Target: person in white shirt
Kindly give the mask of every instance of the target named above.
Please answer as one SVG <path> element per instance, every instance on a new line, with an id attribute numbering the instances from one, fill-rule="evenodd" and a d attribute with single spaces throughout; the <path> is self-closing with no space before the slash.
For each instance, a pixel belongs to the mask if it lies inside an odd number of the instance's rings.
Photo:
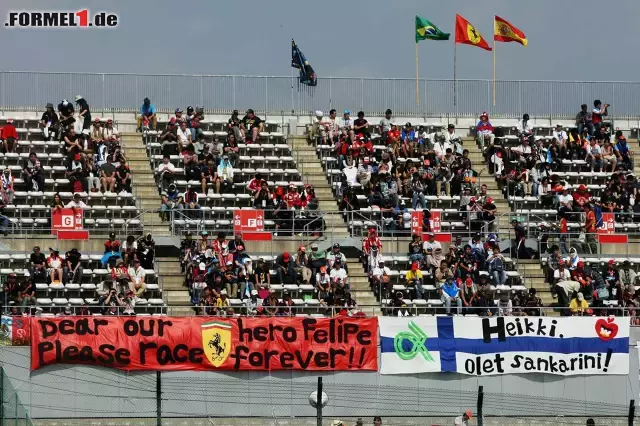
<path id="1" fill-rule="evenodd" d="M 340 121 L 340 128 L 348 131 L 353 129 L 353 119 L 350 118 L 350 109 L 349 111 L 348 109 L 344 111 L 344 115 Z"/>
<path id="2" fill-rule="evenodd" d="M 561 124 L 557 124 L 554 131 L 552 136 L 561 144 L 566 144 L 568 141 L 568 136 L 563 127 Z"/>
<path id="3" fill-rule="evenodd" d="M 392 124 L 392 113 L 391 109 L 387 109 L 385 112 L 385 117 L 380 120 L 379 126 L 381 134 L 384 140 L 386 140 L 386 134 L 391 130 Z"/>
<path id="4" fill-rule="evenodd" d="M 433 253 L 437 248 L 443 249 L 442 248 L 440 242 L 435 240 L 435 233 L 431 232 L 428 235 L 428 240 L 423 243 L 423 247 L 425 251 L 429 254 Z"/>
<path id="5" fill-rule="evenodd" d="M 471 410 L 466 410 L 462 415 L 455 418 L 454 421 L 454 426 L 468 426 L 468 421 L 472 418 L 472 414 Z"/>
<path id="6" fill-rule="evenodd" d="M 347 178 L 347 181 L 350 186 L 356 183 L 357 175 L 357 169 L 354 165 L 352 159 L 348 159 L 347 165 L 343 170 L 343 172 Z"/>
<path id="7" fill-rule="evenodd" d="M 338 283 L 336 284 L 342 283 L 347 290 L 349 289 L 349 281 L 346 270 L 342 266 L 342 262 L 337 260 L 334 264 L 334 268 L 331 269 L 330 276 L 332 283 Z"/>
<path id="8" fill-rule="evenodd" d="M 175 167 L 169 160 L 169 156 L 164 155 L 163 159 L 163 163 L 159 164 L 156 170 L 156 174 L 158 175 L 161 182 L 162 188 L 166 188 L 173 182 L 175 171 Z"/>
<path id="9" fill-rule="evenodd" d="M 80 193 L 75 193 L 72 200 L 68 203 L 67 203 L 65 207 L 67 208 L 80 209 L 86 209 L 87 205 L 81 200 L 81 196 Z"/>
<path id="10" fill-rule="evenodd" d="M 585 161 L 590 165 L 591 171 L 600 171 L 602 167 L 602 154 L 600 146 L 597 143 L 595 137 L 589 141 L 589 143 L 586 148 L 586 156 Z"/>
<path id="11" fill-rule="evenodd" d="M 441 160 L 446 153 L 447 149 L 453 149 L 453 145 L 446 140 L 446 134 L 443 138 L 443 135 L 438 135 L 434 144 L 433 149 L 437 158 Z"/>
<path id="12" fill-rule="evenodd" d="M 341 119 L 336 116 L 336 109 L 331 109 L 329 113 L 329 124 L 328 129 L 329 135 L 329 139 L 332 143 L 337 141 L 340 134 L 340 125 Z"/>
<path id="13" fill-rule="evenodd" d="M 519 136 L 520 136 L 524 135 L 529 136 L 533 135 L 533 128 L 530 122 L 529 114 L 524 114 L 522 119 L 518 122 L 517 128 L 516 128 Z"/>
<path id="14" fill-rule="evenodd" d="M 370 164 L 370 157 L 364 157 L 362 162 L 359 165 L 357 169 L 357 179 L 360 184 L 364 187 L 370 182 L 373 170 L 373 168 Z"/>
<path id="15" fill-rule="evenodd" d="M 113 126 L 113 120 L 111 119 L 107 119 L 105 126 L 103 129 L 103 140 L 107 141 L 116 142 L 120 140 L 120 133 L 117 128 Z"/>
<path id="16" fill-rule="evenodd" d="M 316 273 L 316 286 L 315 291 L 318 292 L 318 299 L 323 300 L 329 291 L 330 293 L 331 285 L 331 280 L 330 276 L 326 271 L 326 266 L 320 267 L 320 272 Z"/>
<path id="17" fill-rule="evenodd" d="M 573 199 L 572 195 L 568 193 L 568 188 L 564 188 L 562 193 L 558 197 L 558 203 L 559 211 L 563 211 L 569 213 L 573 211 L 572 207 Z"/>
<path id="18" fill-rule="evenodd" d="M 319 135 L 322 139 L 322 144 L 327 144 L 327 130 L 332 125 L 331 121 L 325 120 L 323 118 L 323 112 L 319 110 L 315 112 L 316 117 L 312 127 L 312 135 L 314 142 Z"/>
<path id="19" fill-rule="evenodd" d="M 130 267 L 128 271 L 130 279 L 129 288 L 134 294 L 137 297 L 143 294 L 145 290 L 145 283 L 146 273 L 145 269 L 141 267 L 140 260 L 136 258 L 133 263 L 133 267 Z"/>
<path id="20" fill-rule="evenodd" d="M 191 144 L 191 133 L 190 129 L 187 129 L 185 121 L 181 122 L 177 132 L 179 148 L 179 152 L 182 152 L 182 147 L 186 147 L 190 142 Z"/>
<path id="21" fill-rule="evenodd" d="M 387 267 L 386 268 L 384 260 L 380 260 L 375 268 L 372 270 L 371 275 L 373 283 L 373 291 L 378 294 L 382 293 L 382 286 L 387 285 L 391 275 L 391 269 Z M 383 278 L 386 276 L 388 278 Z"/>
<path id="22" fill-rule="evenodd" d="M 531 156 L 532 151 L 526 136 L 522 136 L 520 145 L 511 149 L 512 152 L 516 154 L 520 163 L 527 163 L 527 157 Z"/>

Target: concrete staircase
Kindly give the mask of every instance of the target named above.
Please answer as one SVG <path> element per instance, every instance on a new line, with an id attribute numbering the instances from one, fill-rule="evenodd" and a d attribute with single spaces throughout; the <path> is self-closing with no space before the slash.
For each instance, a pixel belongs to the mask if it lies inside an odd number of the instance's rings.
<path id="1" fill-rule="evenodd" d="M 371 290 L 369 284 L 368 275 L 364 270 L 362 264 L 358 258 L 347 258 L 347 262 L 352 296 L 360 306 L 368 305 L 364 313 L 369 316 L 372 315 L 380 316 L 382 315 L 379 304 Z M 371 308 L 373 305 L 377 305 L 373 309 Z"/>
<path id="2" fill-rule="evenodd" d="M 167 304 L 171 307 L 168 314 L 182 316 L 195 314 L 191 306 L 189 293 L 184 285 L 184 275 L 181 271 L 179 259 L 172 257 L 167 258 L 157 258 L 156 261 L 158 270 L 158 274 L 163 292 L 163 298 Z"/>
<path id="3" fill-rule="evenodd" d="M 151 167 L 146 148 L 142 141 L 141 133 L 124 133 L 122 139 L 122 145 L 130 167 L 132 176 L 134 194 L 137 198 L 140 209 L 145 211 L 142 215 L 141 220 L 144 224 L 145 232 L 149 232 L 156 236 L 170 236 L 170 231 L 168 223 L 162 223 L 160 216 L 156 211 L 160 209 L 160 198 L 153 171 Z"/>
<path id="4" fill-rule="evenodd" d="M 337 203 L 323 167 L 314 147 L 308 143 L 306 137 L 300 136 L 295 136 L 290 139 L 293 151 L 292 154 L 296 162 L 297 168 L 301 173 L 305 183 L 313 185 L 319 201 L 319 210 L 326 214 L 324 218 L 325 220 L 327 232 L 332 232 L 334 239 L 341 239 L 349 236 L 348 230 L 342 215 L 340 214 Z"/>
<path id="5" fill-rule="evenodd" d="M 537 296 L 541 298 L 544 306 L 548 306 L 557 301 L 552 297 L 550 285 L 545 282 L 545 269 L 541 264 L 539 259 L 532 259 L 530 260 L 518 260 L 521 275 L 525 277 L 524 284 L 527 288 L 535 288 L 537 291 Z"/>

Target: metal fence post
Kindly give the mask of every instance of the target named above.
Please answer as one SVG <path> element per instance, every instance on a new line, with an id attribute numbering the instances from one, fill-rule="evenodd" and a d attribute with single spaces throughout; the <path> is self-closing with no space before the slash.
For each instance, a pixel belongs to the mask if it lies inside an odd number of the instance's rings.
<path id="1" fill-rule="evenodd" d="M 629 426 L 633 426 L 634 422 L 635 412 L 635 400 L 631 399 L 629 404 L 628 423 Z"/>
<path id="2" fill-rule="evenodd" d="M 318 377 L 317 394 L 316 402 L 317 418 L 317 426 L 322 426 L 322 398 L 323 386 L 322 377 Z"/>
<path id="3" fill-rule="evenodd" d="M 477 422 L 478 426 L 483 426 L 483 399 L 484 395 L 483 390 L 483 386 L 479 386 L 478 390 L 477 403 L 477 409 L 476 407 L 477 415 Z"/>
<path id="4" fill-rule="evenodd" d="M 0 367 L 0 426 L 4 426 L 5 411 L 4 408 L 4 381 L 5 371 L 3 367 Z"/>
<path id="5" fill-rule="evenodd" d="M 162 426 L 162 406 L 161 393 L 162 395 L 161 388 L 161 372 L 156 370 L 156 426 Z"/>

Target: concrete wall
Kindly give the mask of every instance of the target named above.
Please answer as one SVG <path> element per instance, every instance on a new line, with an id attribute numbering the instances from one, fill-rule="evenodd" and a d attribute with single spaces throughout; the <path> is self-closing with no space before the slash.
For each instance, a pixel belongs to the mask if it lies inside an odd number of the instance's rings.
<path id="1" fill-rule="evenodd" d="M 330 400 L 324 412 L 327 417 L 369 417 L 375 414 L 387 416 L 419 416 L 455 414 L 469 408 L 475 408 L 478 386 L 484 386 L 485 415 L 516 415 L 526 416 L 565 415 L 572 416 L 625 415 L 629 400 L 638 398 L 640 390 L 638 372 L 639 361 L 635 342 L 640 339 L 640 330 L 635 327 L 632 331 L 630 354 L 630 374 L 626 376 L 587 376 L 563 377 L 537 374 L 477 377 L 448 373 L 393 376 L 382 376 L 376 373 L 337 372 L 321 374 Z M 17 389 L 19 398 L 33 418 L 140 417 L 154 417 L 156 408 L 155 391 L 156 373 L 129 373 L 103 368 L 80 366 L 53 366 L 29 373 L 29 347 L 1 347 L 0 361 L 13 388 Z M 308 396 L 316 387 L 317 373 L 271 372 L 242 373 L 230 372 L 173 372 L 162 374 L 162 400 L 163 417 L 224 417 L 231 416 L 288 417 L 312 416 L 316 413 L 308 404 Z M 515 400 L 518 404 L 518 413 L 513 412 Z M 5 400 L 12 400 L 13 396 L 5 394 Z"/>

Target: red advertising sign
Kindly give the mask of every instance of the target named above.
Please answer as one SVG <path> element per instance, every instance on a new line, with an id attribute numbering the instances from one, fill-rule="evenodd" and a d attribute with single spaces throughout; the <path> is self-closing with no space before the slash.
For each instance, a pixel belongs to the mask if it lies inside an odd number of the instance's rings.
<path id="1" fill-rule="evenodd" d="M 29 318 L 20 316 L 1 316 L 0 335 L 3 343 L 16 346 L 28 346 L 30 341 L 29 328 Z"/>
<path id="2" fill-rule="evenodd" d="M 615 231 L 615 218 L 613 213 L 609 212 L 603 212 L 602 217 L 603 223 L 598 229 L 598 234 L 613 234 Z"/>
<path id="3" fill-rule="evenodd" d="M 62 230 L 83 230 L 83 209 L 61 208 L 63 209 L 52 209 L 51 215 L 52 231 L 53 235 L 57 235 L 57 231 Z"/>
<path id="4" fill-rule="evenodd" d="M 260 231 L 264 231 L 264 214 L 263 210 L 235 210 L 234 215 L 234 232 L 253 231 L 253 232 Z"/>
<path id="5" fill-rule="evenodd" d="M 173 317 L 154 318 L 130 317 L 69 317 L 49 318 L 35 317 L 31 320 L 31 369 L 35 370 L 51 364 L 86 364 L 128 370 L 362 370 L 377 371 L 378 318 L 305 318 L 271 317 L 267 318 Z"/>
<path id="6" fill-rule="evenodd" d="M 418 235 L 422 236 L 423 232 L 423 211 L 413 211 L 411 214 L 411 231 L 412 235 Z M 431 215 L 430 222 L 432 232 L 437 233 L 441 231 L 441 211 L 431 211 L 430 214 Z"/>

